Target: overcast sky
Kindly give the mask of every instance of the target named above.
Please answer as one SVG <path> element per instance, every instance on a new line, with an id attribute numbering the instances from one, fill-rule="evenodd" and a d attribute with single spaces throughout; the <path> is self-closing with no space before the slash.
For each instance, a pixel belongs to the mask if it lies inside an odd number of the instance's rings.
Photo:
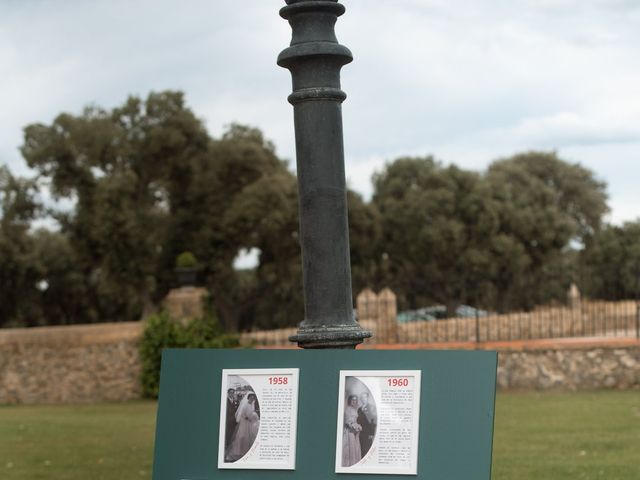
<path id="1" fill-rule="evenodd" d="M 480 171 L 496 158 L 531 149 L 557 150 L 562 158 L 585 165 L 607 182 L 612 212 L 608 220 L 618 223 L 640 218 L 640 0 L 342 0 L 348 11 L 337 23 L 338 39 L 353 52 L 355 61 L 343 69 L 342 85 L 348 96 L 343 106 L 347 175 L 350 186 L 368 197 L 371 192 L 370 175 L 397 156 L 432 154 L 444 162 Z M 218 137 L 228 123 L 239 122 L 259 127 L 276 145 L 279 155 L 294 162 L 293 109 L 285 100 L 291 89 L 290 74 L 274 64 L 278 53 L 289 44 L 290 26 L 277 15 L 284 0 L 102 1 L 1 0 L 0 4 L 0 162 L 7 163 L 15 174 L 29 174 L 18 150 L 24 125 L 35 122 L 49 123 L 61 110 L 78 114 L 90 102 L 111 109 L 131 94 L 145 96 L 150 90 L 183 89 L 190 107 L 205 121 L 211 134 Z"/>

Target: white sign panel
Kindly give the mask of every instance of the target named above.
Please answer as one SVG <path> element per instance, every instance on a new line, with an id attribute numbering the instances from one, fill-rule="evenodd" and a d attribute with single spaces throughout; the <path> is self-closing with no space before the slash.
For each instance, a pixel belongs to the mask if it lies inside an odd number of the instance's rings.
<path id="1" fill-rule="evenodd" d="M 295 469 L 295 459 L 299 368 L 288 369 L 223 369 L 222 376 L 218 469 Z"/>
<path id="2" fill-rule="evenodd" d="M 417 465 L 421 370 L 387 371 L 361 371 L 340 371 L 335 472 L 340 473 L 389 474 L 417 475 Z"/>

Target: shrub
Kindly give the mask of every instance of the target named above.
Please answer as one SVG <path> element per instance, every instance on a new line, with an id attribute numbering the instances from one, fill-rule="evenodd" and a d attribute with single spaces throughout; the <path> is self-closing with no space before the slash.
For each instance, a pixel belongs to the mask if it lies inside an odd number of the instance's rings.
<path id="1" fill-rule="evenodd" d="M 143 393 L 146 397 L 156 398 L 158 395 L 162 350 L 166 348 L 231 348 L 239 346 L 239 338 L 235 335 L 225 334 L 219 324 L 215 315 L 207 312 L 203 317 L 194 319 L 183 325 L 172 320 L 166 312 L 148 317 L 140 344 L 140 353 L 142 365 L 141 381 Z"/>
<path id="2" fill-rule="evenodd" d="M 194 254 L 189 251 L 185 251 L 178 255 L 176 259 L 176 268 L 192 268 L 197 267 L 198 263 L 196 258 Z"/>

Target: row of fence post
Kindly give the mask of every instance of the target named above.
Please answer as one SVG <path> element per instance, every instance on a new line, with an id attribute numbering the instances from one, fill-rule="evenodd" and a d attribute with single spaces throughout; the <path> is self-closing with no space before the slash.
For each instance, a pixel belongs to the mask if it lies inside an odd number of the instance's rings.
<path id="1" fill-rule="evenodd" d="M 551 307 L 538 309 L 531 312 L 520 312 L 501 315 L 493 314 L 486 316 L 478 309 L 471 317 L 423 321 L 398 322 L 396 295 L 389 288 L 376 293 L 370 289 L 363 290 L 357 297 L 357 316 L 362 328 L 374 332 L 376 337 L 365 342 L 382 344 L 435 343 L 456 341 L 480 343 L 490 341 L 528 340 L 547 338 L 574 337 L 619 337 L 640 339 L 640 303 L 633 300 L 617 302 L 598 302 L 584 299 L 572 307 Z M 286 345 L 288 337 L 295 333 L 295 328 L 277 330 L 246 332 L 241 335 L 243 343 L 268 346 Z"/>
<path id="2" fill-rule="evenodd" d="M 517 312 L 500 315 L 490 314 L 476 310 L 473 318 L 462 317 L 429 321 L 412 321 L 402 324 L 397 321 L 396 295 L 389 289 L 385 288 L 377 294 L 369 288 L 364 290 L 357 296 L 357 306 L 358 318 L 363 327 L 374 332 L 376 336 L 374 343 L 407 343 L 462 341 L 472 341 L 477 342 L 572 337 L 627 337 L 635 335 L 640 341 L 640 303 L 635 301 L 606 302 L 582 300 L 572 302 L 567 306 L 556 306 L 537 309 L 530 312 Z"/>

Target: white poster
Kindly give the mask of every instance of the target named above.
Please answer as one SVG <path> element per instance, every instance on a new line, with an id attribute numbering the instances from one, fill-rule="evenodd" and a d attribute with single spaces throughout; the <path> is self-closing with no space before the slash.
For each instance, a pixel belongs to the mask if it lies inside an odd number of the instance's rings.
<path id="1" fill-rule="evenodd" d="M 295 459 L 299 369 L 290 367 L 289 369 L 223 369 L 222 376 L 218 463 L 218 469 L 295 469 Z"/>
<path id="2" fill-rule="evenodd" d="M 421 370 L 391 371 L 340 371 L 335 472 L 340 473 L 391 474 L 417 475 L 417 466 Z"/>

